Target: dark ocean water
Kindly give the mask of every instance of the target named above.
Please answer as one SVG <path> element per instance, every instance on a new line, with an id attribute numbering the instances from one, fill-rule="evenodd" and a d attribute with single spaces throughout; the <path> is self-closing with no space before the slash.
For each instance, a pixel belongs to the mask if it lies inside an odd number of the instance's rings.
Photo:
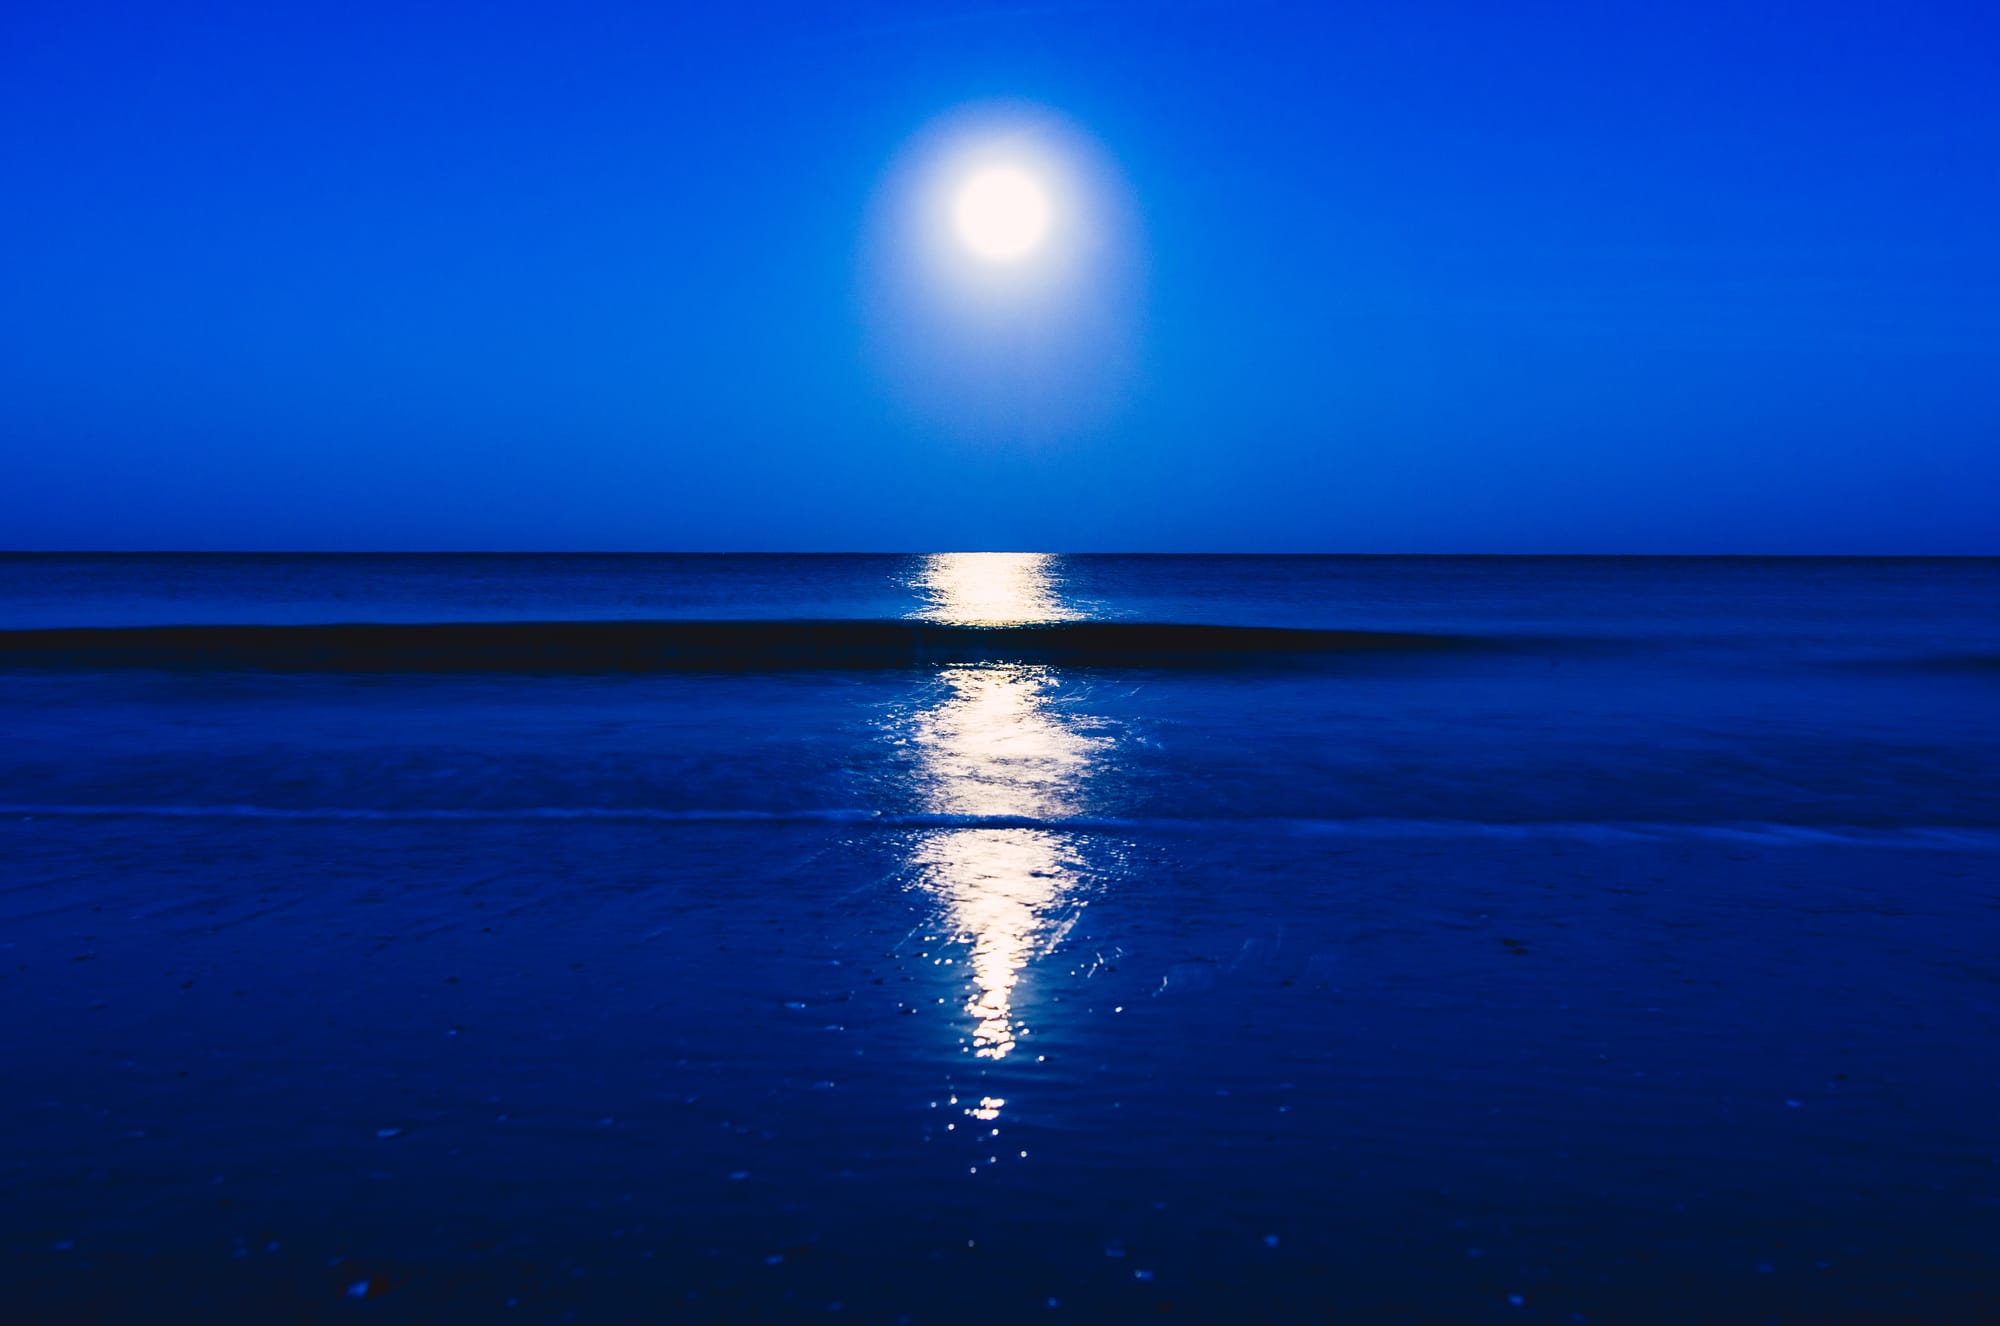
<path id="1" fill-rule="evenodd" d="M 733 1319 L 840 1313 L 888 1322 L 1067 1316 L 1404 1320 L 1988 1320 L 2000 1313 L 2000 957 L 2000 561 L 1071 557 L 0 557 L 0 988 L 10 1007 L 1 1255 L 28 1319 Z"/>

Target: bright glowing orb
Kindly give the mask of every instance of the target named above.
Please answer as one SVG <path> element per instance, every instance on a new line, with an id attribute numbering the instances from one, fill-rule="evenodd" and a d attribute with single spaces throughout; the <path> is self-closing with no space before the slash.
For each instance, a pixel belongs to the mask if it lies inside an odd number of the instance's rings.
<path id="1" fill-rule="evenodd" d="M 978 257 L 997 262 L 1020 259 L 1035 249 L 1046 234 L 1050 220 L 1049 200 L 1038 182 L 1023 171 L 1009 167 L 992 167 L 975 174 L 960 189 L 955 199 L 954 218 L 961 241 Z"/>

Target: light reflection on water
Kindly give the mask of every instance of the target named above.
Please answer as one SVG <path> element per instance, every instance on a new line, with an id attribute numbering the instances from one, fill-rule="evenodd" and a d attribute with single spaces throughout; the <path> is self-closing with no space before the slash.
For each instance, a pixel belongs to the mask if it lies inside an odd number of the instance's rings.
<path id="1" fill-rule="evenodd" d="M 1057 556 L 1044 553 L 940 553 L 922 558 L 911 586 L 925 598 L 913 615 L 929 620 L 976 625 L 1001 625 L 1078 619 L 1084 614 L 1060 594 Z"/>
<path id="2" fill-rule="evenodd" d="M 936 697 L 907 721 L 926 810 L 938 814 L 1054 818 L 1079 812 L 1082 786 L 1110 742 L 1091 719 L 1061 702 L 1062 677 L 1044 665 L 949 666 L 936 678 Z M 1015 991 L 1031 959 L 1052 949 L 1074 921 L 1082 866 L 1073 836 L 1038 827 L 945 829 L 918 838 L 909 859 L 924 887 L 939 900 L 953 938 L 969 946 L 972 987 L 964 1010 L 974 1021 L 970 1045 L 975 1056 L 998 1060 L 1014 1051 L 1023 1033 L 1013 1014 Z M 1043 554 L 944 554 L 926 558 L 915 583 L 930 599 L 920 615 L 936 620 L 981 624 L 1058 620 L 1079 615 L 1058 595 L 1054 558 Z M 999 1102 L 982 1101 L 975 1118 L 997 1116 Z"/>

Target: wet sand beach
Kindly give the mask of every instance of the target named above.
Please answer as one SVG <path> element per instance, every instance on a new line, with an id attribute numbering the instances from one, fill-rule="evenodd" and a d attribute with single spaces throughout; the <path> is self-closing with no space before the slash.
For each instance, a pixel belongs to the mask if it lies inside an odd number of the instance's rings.
<path id="1" fill-rule="evenodd" d="M 11 1147 L 6 1258 L 18 1319 L 430 1320 L 518 1312 L 523 1320 L 726 1319 L 843 1313 L 869 1320 L 1013 1319 L 1050 1308 L 1088 1320 L 1182 1313 L 1466 1320 L 1974 1320 L 1991 1311 L 1993 1027 L 1993 855 L 1947 848 L 1541 840 L 1418 843 L 1301 835 L 1037 835 L 1017 830 L 874 831 L 808 826 L 239 822 L 220 845 L 209 822 L 9 817 L 4 990 L 14 1017 L 2 1112 Z M 941 852 L 1000 861 L 1042 851 L 1066 863 L 1060 899 L 954 898 L 921 864 Z"/>

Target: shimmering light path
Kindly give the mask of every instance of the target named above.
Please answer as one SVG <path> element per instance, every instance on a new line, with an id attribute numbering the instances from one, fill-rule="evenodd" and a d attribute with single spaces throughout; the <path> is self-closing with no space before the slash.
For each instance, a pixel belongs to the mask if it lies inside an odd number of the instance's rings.
<path id="1" fill-rule="evenodd" d="M 1075 814 L 1084 804 L 1079 792 L 1096 759 L 1108 757 L 1114 740 L 1098 722 L 1054 702 L 1062 677 L 1048 666 L 995 665 L 946 667 L 937 678 L 935 700 L 902 723 L 919 755 L 918 775 L 924 808 L 936 814 L 1052 818 Z M 1076 907 L 1080 841 L 1070 834 L 1027 827 L 950 830 L 919 835 L 910 858 L 920 877 L 941 902 L 951 932 L 970 949 L 973 989 L 965 1009 L 976 1022 L 969 1044 L 980 1058 L 1003 1059 L 1017 1047 L 1020 1033 L 1012 1018 L 1012 994 L 1030 959 L 1055 947 Z M 916 581 L 929 600 L 920 611 L 928 619 L 961 624 L 1008 624 L 1064 620 L 1079 615 L 1062 600 L 1046 554 L 946 554 L 927 558 Z M 997 1113 L 997 1103 L 980 1107 L 984 1118 Z"/>

